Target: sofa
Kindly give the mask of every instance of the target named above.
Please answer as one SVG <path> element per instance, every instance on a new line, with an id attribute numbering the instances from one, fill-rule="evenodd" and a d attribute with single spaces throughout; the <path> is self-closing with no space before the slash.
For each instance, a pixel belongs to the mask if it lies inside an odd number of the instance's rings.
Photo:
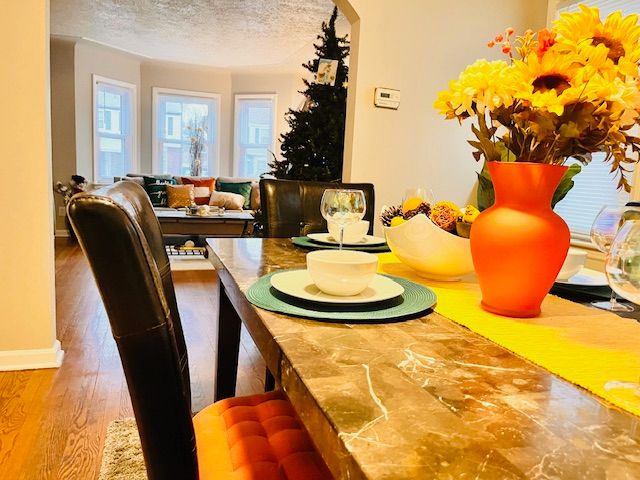
<path id="1" fill-rule="evenodd" d="M 260 193 L 258 181 L 251 179 L 235 177 L 219 177 L 214 179 L 214 190 L 205 195 L 203 187 L 197 186 L 205 183 L 209 183 L 214 177 L 194 177 L 159 174 L 128 173 L 125 177 L 115 177 L 113 181 L 132 181 L 143 187 L 148 193 L 168 244 L 183 243 L 187 237 L 191 237 L 195 240 L 200 236 L 213 237 L 235 237 L 251 235 L 253 231 L 254 212 L 260 208 Z M 209 204 L 213 196 L 221 197 L 220 192 L 235 193 L 235 203 L 244 203 L 240 205 L 231 205 L 236 208 L 226 208 L 224 215 L 207 216 L 203 217 L 188 215 L 185 208 L 174 208 L 162 203 L 161 191 L 168 183 L 169 188 L 187 183 L 194 185 L 195 196 L 194 200 L 199 204 Z M 244 202 L 236 202 L 241 193 L 244 198 Z"/>

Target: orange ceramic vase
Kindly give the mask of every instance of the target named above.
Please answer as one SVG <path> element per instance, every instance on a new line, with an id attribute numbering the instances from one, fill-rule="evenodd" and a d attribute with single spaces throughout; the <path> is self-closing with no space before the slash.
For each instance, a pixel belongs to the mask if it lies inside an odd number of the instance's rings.
<path id="1" fill-rule="evenodd" d="M 493 182 L 495 193 L 495 204 L 481 213 L 473 224 L 470 241 L 473 261 L 482 293 L 482 307 L 490 312 L 513 317 L 534 317 L 539 315 L 542 301 L 551 288 L 566 257 L 570 241 L 570 234 L 567 225 L 551 208 L 552 197 L 567 167 L 554 165 L 520 162 L 489 162 L 488 167 Z"/>

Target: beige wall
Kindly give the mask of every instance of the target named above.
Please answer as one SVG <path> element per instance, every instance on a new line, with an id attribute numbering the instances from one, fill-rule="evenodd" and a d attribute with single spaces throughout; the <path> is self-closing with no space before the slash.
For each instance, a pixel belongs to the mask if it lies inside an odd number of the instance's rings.
<path id="1" fill-rule="evenodd" d="M 75 47 L 75 69 L 76 157 L 76 163 L 77 173 L 89 179 L 93 179 L 93 111 L 92 107 L 93 95 L 92 75 L 95 74 L 135 85 L 137 90 L 137 98 L 138 112 L 140 108 L 140 62 L 137 57 L 119 52 L 90 42 L 79 40 Z M 138 117 L 137 139 L 137 155 L 140 159 L 140 120 Z"/>
<path id="2" fill-rule="evenodd" d="M 152 87 L 160 87 L 208 93 L 216 93 L 221 95 L 220 114 L 220 154 L 219 173 L 227 173 L 230 166 L 230 150 L 231 127 L 230 119 L 232 112 L 232 106 L 230 98 L 231 84 L 231 74 L 226 70 L 178 64 L 174 63 L 143 62 L 141 66 L 141 118 L 142 128 L 141 157 L 142 161 L 140 169 L 144 172 L 152 172 Z"/>
<path id="3" fill-rule="evenodd" d="M 5 114 L 0 116 L 0 175 L 6 180 L 0 192 L 1 222 L 5 229 L 0 237 L 0 270 L 2 277 L 0 292 L 0 369 L 7 369 L 34 366 L 34 358 L 41 355 L 40 365 L 56 366 L 62 358 L 55 336 L 55 321 L 53 227 L 52 215 L 53 203 L 50 141 L 48 1 L 36 0 L 24 0 L 19 2 L 4 2 L 0 19 L 0 57 L 3 67 L 0 77 L 0 103 Z"/>
<path id="4" fill-rule="evenodd" d="M 480 166 L 474 161 L 467 140 L 472 138 L 468 122 L 461 126 L 455 121 L 446 121 L 431 107 L 438 91 L 445 88 L 450 80 L 456 78 L 464 67 L 479 58 L 502 58 L 498 49 L 488 50 L 486 42 L 509 25 L 521 32 L 528 28 L 536 29 L 545 26 L 547 5 L 546 0 L 463 0 L 444 2 L 439 1 L 403 0 L 395 3 L 393 8 L 384 0 L 335 0 L 352 22 L 352 45 L 345 153 L 345 180 L 374 182 L 376 189 L 376 208 L 401 201 L 406 188 L 421 186 L 432 189 L 437 199 L 447 199 L 463 204 L 473 199 L 472 192 Z M 398 111 L 375 108 L 373 104 L 374 89 L 378 86 L 400 89 L 401 103 Z"/>
<path id="5" fill-rule="evenodd" d="M 75 80 L 74 71 L 75 41 L 56 38 L 52 38 L 50 45 L 51 53 L 51 90 L 56 93 L 51 96 L 51 125 L 53 176 L 54 181 L 68 182 L 71 176 L 76 173 L 76 146 L 75 123 Z M 64 215 L 58 215 L 60 208 L 65 206 L 61 195 L 54 195 L 55 204 L 56 230 L 66 229 Z"/>

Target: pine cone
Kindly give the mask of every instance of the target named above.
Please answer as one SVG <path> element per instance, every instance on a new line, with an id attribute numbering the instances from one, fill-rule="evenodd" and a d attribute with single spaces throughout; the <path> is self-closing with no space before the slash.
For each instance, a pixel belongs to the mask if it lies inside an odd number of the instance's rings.
<path id="1" fill-rule="evenodd" d="M 429 217 L 429 216 L 431 212 L 431 208 L 430 204 L 426 202 L 423 202 L 416 208 L 408 211 L 404 213 L 404 220 L 408 220 L 414 216 L 421 213 Z"/>
<path id="2" fill-rule="evenodd" d="M 381 221 L 384 226 L 389 227 L 391 223 L 391 220 L 395 217 L 402 217 L 403 215 L 401 206 L 392 206 L 387 208 L 381 213 L 380 218 Z"/>

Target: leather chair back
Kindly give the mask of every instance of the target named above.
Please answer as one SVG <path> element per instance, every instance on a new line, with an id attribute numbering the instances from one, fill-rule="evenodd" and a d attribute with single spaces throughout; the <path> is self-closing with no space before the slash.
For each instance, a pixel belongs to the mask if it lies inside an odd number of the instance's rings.
<path id="1" fill-rule="evenodd" d="M 114 185 L 74 196 L 68 206 L 70 220 L 91 267 L 105 306 L 123 366 L 140 436 L 149 479 L 198 479 L 195 437 L 192 422 L 190 383 L 186 348 L 175 297 L 170 268 L 159 224 L 149 199 L 143 188 L 133 182 L 119 182 Z"/>
<path id="2" fill-rule="evenodd" d="M 326 221 L 322 216 L 320 210 L 320 201 L 325 190 L 335 188 L 357 189 L 364 191 L 366 202 L 366 211 L 364 219 L 369 221 L 369 235 L 373 232 L 375 213 L 375 193 L 373 184 L 367 183 L 341 183 L 262 179 L 260 183 L 260 195 L 264 232 L 264 236 L 282 238 L 307 235 L 309 233 L 327 231 Z"/>

